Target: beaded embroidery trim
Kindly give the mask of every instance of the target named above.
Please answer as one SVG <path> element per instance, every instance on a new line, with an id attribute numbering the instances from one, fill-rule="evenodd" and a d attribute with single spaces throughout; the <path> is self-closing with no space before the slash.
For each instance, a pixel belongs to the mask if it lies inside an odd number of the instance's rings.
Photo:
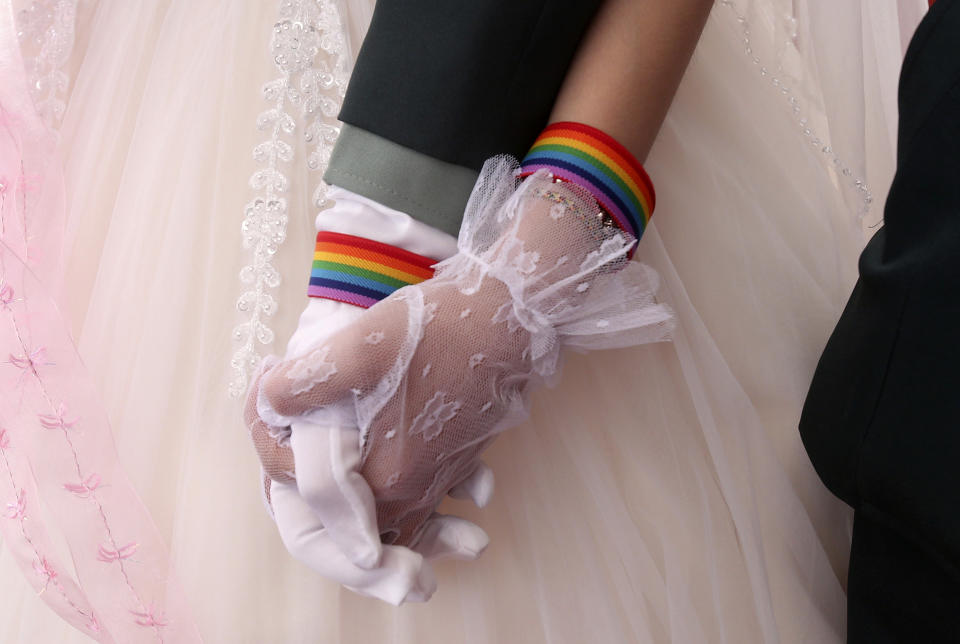
<path id="1" fill-rule="evenodd" d="M 780 61 L 776 61 L 776 67 L 770 66 L 755 52 L 750 20 L 745 15 L 749 5 L 738 7 L 734 0 L 718 0 L 713 12 L 719 12 L 721 7 L 728 9 L 736 21 L 742 33 L 743 51 L 757 70 L 761 78 L 765 80 L 786 99 L 799 125 L 799 130 L 813 148 L 819 150 L 832 165 L 832 172 L 836 173 L 841 185 L 855 189 L 862 204 L 856 214 L 859 223 L 870 213 L 873 197 L 864 177 L 856 175 L 853 170 L 834 149 L 827 137 L 821 138 L 812 125 L 811 118 L 803 110 L 800 97 L 804 91 L 795 91 L 788 82 L 790 75 L 786 73 Z M 792 11 L 784 15 L 784 21 L 788 28 L 786 46 L 795 49 L 798 35 L 797 20 Z M 812 105 L 807 107 L 812 112 L 817 112 Z M 793 78 L 791 82 L 800 83 L 799 79 Z M 769 29 L 769 25 L 763 25 L 763 30 Z M 869 227 L 872 228 L 881 222 L 877 222 Z M 818 114 L 821 120 L 824 115 Z"/>
<path id="2" fill-rule="evenodd" d="M 244 393 L 251 374 L 262 358 L 260 346 L 271 344 L 275 338 L 267 320 L 277 312 L 278 303 L 271 293 L 280 283 L 281 277 L 272 262 L 285 240 L 288 217 L 288 203 L 285 195 L 291 185 L 283 167 L 295 161 L 295 146 L 290 143 L 302 120 L 306 122 L 302 135 L 309 151 L 306 160 L 307 167 L 322 176 L 340 130 L 337 117 L 350 75 L 351 57 L 337 3 L 330 0 L 279 0 L 278 16 L 270 43 L 270 52 L 280 76 L 263 85 L 263 96 L 271 106 L 257 117 L 257 128 L 269 132 L 269 137 L 254 148 L 253 156 L 259 167 L 250 178 L 250 184 L 257 194 L 245 207 L 242 229 L 244 247 L 250 250 L 250 262 L 239 272 L 244 289 L 236 304 L 237 310 L 246 318 L 232 330 L 236 348 L 231 360 L 234 376 L 230 385 L 230 394 L 238 398 Z M 312 206 L 319 210 L 327 204 L 326 185 L 320 180 L 313 194 Z"/>
<path id="3" fill-rule="evenodd" d="M 410 252 L 400 248 L 359 237 L 337 233 L 321 231 L 318 236 L 308 291 L 310 297 L 324 298 L 348 303 L 367 308 L 404 286 L 419 283 L 434 276 L 432 267 L 437 260 Z"/>
<path id="4" fill-rule="evenodd" d="M 48 127 L 55 129 L 64 115 L 66 105 L 63 94 L 67 92 L 71 80 L 63 70 L 73 53 L 78 0 L 33 0 L 28 7 L 21 9 L 17 14 L 17 36 L 20 43 L 31 94 L 37 112 Z"/>

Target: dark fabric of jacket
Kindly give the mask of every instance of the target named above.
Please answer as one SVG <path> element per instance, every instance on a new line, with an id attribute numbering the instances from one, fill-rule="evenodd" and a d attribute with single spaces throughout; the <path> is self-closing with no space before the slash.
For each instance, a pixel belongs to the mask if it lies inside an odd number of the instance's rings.
<path id="1" fill-rule="evenodd" d="M 358 57 L 339 118 L 348 123 L 439 160 L 479 171 L 486 158 L 503 152 L 521 158 L 544 127 L 560 87 L 582 37 L 601 0 L 471 0 L 465 3 L 439 0 L 379 0 Z"/>
<path id="2" fill-rule="evenodd" d="M 960 265 L 960 0 L 939 0 L 919 25 L 906 54 L 900 75 L 897 169 L 884 209 L 884 223 L 859 258 L 859 280 L 821 357 L 802 414 L 799 431 L 812 462 L 827 487 L 856 510 L 850 577 L 850 641 L 960 641 L 960 568 Z"/>

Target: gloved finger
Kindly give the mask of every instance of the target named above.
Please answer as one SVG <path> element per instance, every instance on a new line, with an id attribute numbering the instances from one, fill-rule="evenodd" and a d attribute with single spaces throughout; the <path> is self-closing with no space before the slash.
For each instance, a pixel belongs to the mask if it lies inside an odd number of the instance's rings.
<path id="1" fill-rule="evenodd" d="M 261 500 L 269 517 L 275 522 L 276 520 L 271 501 L 270 491 L 272 480 L 270 476 L 260 467 L 260 492 Z"/>
<path id="2" fill-rule="evenodd" d="M 379 381 L 389 368 L 393 368 L 400 347 L 407 338 L 408 313 L 403 299 L 387 298 L 366 311 L 356 320 L 344 328 L 330 335 L 319 345 L 302 355 L 279 363 L 264 375 L 257 407 L 259 415 L 268 423 L 279 426 L 288 425 L 295 418 L 348 397 L 357 388 L 368 387 Z"/>
<path id="3" fill-rule="evenodd" d="M 494 488 L 494 475 L 492 469 L 482 461 L 478 461 L 476 469 L 467 477 L 448 491 L 449 496 L 459 499 L 471 499 L 478 508 L 482 508 L 488 503 L 492 496 Z"/>
<path id="4" fill-rule="evenodd" d="M 359 472 L 361 454 L 359 432 L 356 428 L 328 427 L 304 421 L 295 421 L 291 427 L 291 445 L 297 466 L 297 486 L 302 497 L 324 525 L 330 538 L 353 564 L 364 569 L 375 568 L 380 561 L 382 550 L 377 524 L 374 495 L 367 482 Z"/>
<path id="5" fill-rule="evenodd" d="M 333 541 L 316 515 L 300 495 L 295 485 L 273 481 L 271 485 L 271 497 L 281 539 L 292 556 L 325 577 L 341 584 L 358 593 L 398 605 L 406 601 L 427 601 L 436 589 L 436 582 L 431 566 L 422 555 L 402 546 L 385 546 L 380 566 L 366 571 L 352 564 Z"/>
<path id="6" fill-rule="evenodd" d="M 425 523 L 419 537 L 412 548 L 430 561 L 447 558 L 466 560 L 477 559 L 489 543 L 489 538 L 485 531 L 474 523 L 459 517 L 434 513 Z"/>
<path id="7" fill-rule="evenodd" d="M 255 424 L 250 430 L 250 437 L 253 441 L 253 446 L 256 451 L 261 465 L 269 477 L 285 483 L 289 483 L 297 478 L 293 452 L 288 445 L 280 445 L 275 436 L 271 433 L 270 428 L 266 423 L 261 422 Z"/>
<path id="8" fill-rule="evenodd" d="M 243 414 L 244 420 L 263 469 L 272 479 L 288 482 L 295 480 L 295 470 L 293 454 L 288 445 L 282 444 L 278 435 L 278 428 L 272 427 L 263 421 L 257 412 L 257 402 L 259 386 L 265 371 L 270 368 L 279 361 L 275 356 L 267 356 L 262 362 L 258 371 L 254 374 L 246 399 Z"/>
<path id="9" fill-rule="evenodd" d="M 262 379 L 265 373 L 274 366 L 279 363 L 279 358 L 274 355 L 267 355 L 262 360 L 256 370 L 252 375 L 250 383 L 247 390 L 243 412 L 243 418 L 245 425 L 248 429 L 260 418 L 257 412 L 257 401 Z"/>
<path id="10" fill-rule="evenodd" d="M 262 467 L 267 475 L 276 480 L 283 482 L 292 482 L 296 479 L 294 455 L 289 445 L 281 445 L 271 431 L 270 427 L 261 421 L 257 421 L 250 428 L 250 435 Z"/>

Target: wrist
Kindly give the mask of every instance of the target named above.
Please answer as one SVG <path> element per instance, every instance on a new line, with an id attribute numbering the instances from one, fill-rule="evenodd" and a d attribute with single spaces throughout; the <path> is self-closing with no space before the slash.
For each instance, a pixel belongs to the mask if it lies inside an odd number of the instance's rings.
<path id="1" fill-rule="evenodd" d="M 520 177 L 528 176 L 541 169 L 546 170 L 557 180 L 576 184 L 590 192 L 603 212 L 622 230 L 637 240 L 641 237 L 655 205 L 655 194 L 651 180 L 638 160 L 614 139 L 600 130 L 584 124 L 571 122 L 558 122 L 548 126 L 536 140 L 521 164 Z"/>

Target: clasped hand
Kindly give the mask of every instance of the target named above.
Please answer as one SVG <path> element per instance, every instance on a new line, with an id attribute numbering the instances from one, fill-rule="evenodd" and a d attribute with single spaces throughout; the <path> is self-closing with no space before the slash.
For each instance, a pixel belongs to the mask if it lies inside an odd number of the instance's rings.
<path id="1" fill-rule="evenodd" d="M 293 485 L 322 525 L 310 548 L 327 558 L 317 569 L 353 589 L 394 602 L 428 599 L 435 586 L 428 561 L 444 557 L 476 558 L 489 541 L 481 528 L 462 519 L 435 513 L 445 494 L 471 498 L 482 508 L 492 493 L 492 473 L 478 458 L 499 432 L 522 422 L 529 410 L 529 392 L 559 374 L 562 346 L 575 349 L 616 348 L 665 338 L 670 328 L 670 312 L 655 302 L 656 276 L 650 269 L 625 259 L 635 240 L 614 228 L 604 226 L 589 193 L 558 182 L 542 171 L 518 183 L 512 158 L 488 161 L 468 205 L 455 256 L 437 265 L 433 279 L 400 289 L 333 334 L 318 340 L 308 352 L 285 361 L 268 363 L 249 394 L 246 419 L 269 481 L 267 491 L 277 512 L 277 490 L 285 495 Z"/>

